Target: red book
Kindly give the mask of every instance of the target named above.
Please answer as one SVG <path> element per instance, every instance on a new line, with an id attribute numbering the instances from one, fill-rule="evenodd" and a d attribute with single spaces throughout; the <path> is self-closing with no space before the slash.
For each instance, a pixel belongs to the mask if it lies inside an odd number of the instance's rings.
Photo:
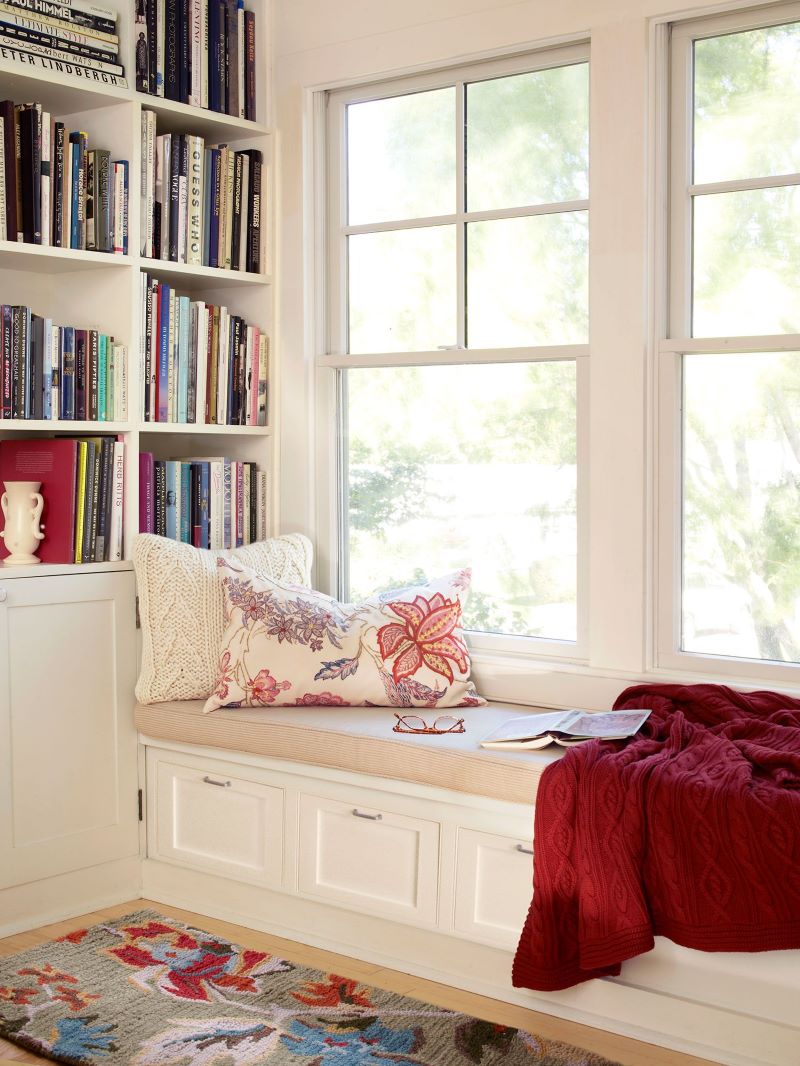
<path id="1" fill-rule="evenodd" d="M 70 563 L 74 561 L 75 504 L 78 442 L 71 439 L 23 439 L 0 441 L 0 482 L 13 481 L 39 481 L 44 502 L 41 527 L 45 535 L 36 553 L 41 562 L 54 563 Z M 0 540 L 0 559 L 10 554 Z M 0 530 L 4 527 L 5 519 L 0 509 Z"/>
<path id="2" fill-rule="evenodd" d="M 154 480 L 154 457 L 152 453 L 142 452 L 139 456 L 139 531 L 145 533 L 153 533 L 155 529 Z"/>

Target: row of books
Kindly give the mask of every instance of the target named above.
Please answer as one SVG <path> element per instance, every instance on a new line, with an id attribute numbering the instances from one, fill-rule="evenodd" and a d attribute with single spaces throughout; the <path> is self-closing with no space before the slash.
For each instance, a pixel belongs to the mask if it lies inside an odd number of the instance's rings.
<path id="1" fill-rule="evenodd" d="M 265 539 L 267 535 L 268 495 L 267 474 L 251 462 L 242 462 L 222 457 L 175 460 L 160 460 L 146 452 L 139 455 L 139 531 L 153 533 L 205 549 L 230 549 Z"/>
<path id="2" fill-rule="evenodd" d="M 224 146 L 206 146 L 202 137 L 184 134 L 156 134 L 156 114 L 145 109 L 141 119 L 141 254 L 146 257 L 178 262 L 257 272 L 261 269 L 261 230 L 262 154 L 259 150 L 235 151 Z"/>
<path id="3" fill-rule="evenodd" d="M 256 117 L 256 21 L 254 12 L 245 10 L 243 0 L 136 0 L 135 30 L 136 86 L 139 91 L 171 100 L 254 121 Z"/>
<path id="4" fill-rule="evenodd" d="M 75 249 L 124 254 L 128 252 L 128 161 L 112 159 L 108 149 L 90 149 L 88 135 L 82 131 L 68 132 L 63 122 L 55 121 L 40 103 L 18 104 L 7 100 L 0 102 L 0 239 Z"/>
<path id="5" fill-rule="evenodd" d="M 45 535 L 37 552 L 40 561 L 50 563 L 81 563 L 115 561 L 122 558 L 123 536 L 125 444 L 114 436 L 75 438 L 5 440 L 0 443 L 0 481 L 39 481 L 44 502 L 41 525 Z M 0 557 L 9 554 L 2 546 Z"/>
<path id="6" fill-rule="evenodd" d="M 93 329 L 82 329 L 54 324 L 52 320 L 32 313 L 30 307 L 18 305 L 1 305 L 0 313 L 0 419 L 123 421 L 127 418 L 127 349 L 110 336 Z"/>
<path id="7" fill-rule="evenodd" d="M 119 39 L 117 33 L 117 12 L 88 0 L 3 0 L 0 4 L 0 53 L 3 59 L 22 65 L 32 66 L 67 74 L 97 84 L 127 87 L 123 67 L 119 61 Z"/>
<path id="8" fill-rule="evenodd" d="M 265 426 L 267 422 L 269 336 L 223 306 L 208 304 L 177 294 L 173 287 L 147 274 L 141 274 L 141 313 L 142 419 L 147 422 L 168 422 L 252 426 Z"/>

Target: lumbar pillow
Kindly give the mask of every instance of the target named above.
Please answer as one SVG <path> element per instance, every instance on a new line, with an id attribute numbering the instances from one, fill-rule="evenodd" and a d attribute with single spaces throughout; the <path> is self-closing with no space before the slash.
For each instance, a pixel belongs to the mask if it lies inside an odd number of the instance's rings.
<path id="1" fill-rule="evenodd" d="M 232 560 L 217 561 L 222 580 L 227 624 L 221 646 L 217 684 L 205 707 L 206 713 L 222 706 L 352 706 L 361 705 L 441 708 L 483 704 L 469 679 L 470 659 L 463 639 L 461 599 L 468 589 L 472 574 L 466 569 L 419 587 L 391 591 L 354 605 L 341 603 L 321 593 L 300 588 L 290 582 L 266 579 Z"/>
<path id="2" fill-rule="evenodd" d="M 134 543 L 133 558 L 136 573 L 143 641 L 140 676 L 136 688 L 136 696 L 141 703 L 207 698 L 216 685 L 219 649 L 225 627 L 221 579 L 216 566 L 217 559 L 235 559 L 260 574 L 302 585 L 310 584 L 312 549 L 310 541 L 300 534 L 290 534 L 227 551 L 206 551 L 153 534 L 140 534 Z"/>

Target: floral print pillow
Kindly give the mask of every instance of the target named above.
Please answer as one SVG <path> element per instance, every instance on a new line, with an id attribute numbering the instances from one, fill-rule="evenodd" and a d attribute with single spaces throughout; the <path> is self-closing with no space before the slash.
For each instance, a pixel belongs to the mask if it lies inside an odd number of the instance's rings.
<path id="1" fill-rule="evenodd" d="M 204 707 L 206 713 L 224 706 L 383 706 L 429 708 L 447 708 L 484 705 L 469 678 L 471 664 L 462 629 L 462 601 L 469 588 L 471 573 L 468 568 L 418 587 L 390 591 L 357 604 L 343 604 L 318 592 L 263 577 L 230 559 L 217 560 L 223 587 L 226 627 L 221 648 L 217 686 Z"/>

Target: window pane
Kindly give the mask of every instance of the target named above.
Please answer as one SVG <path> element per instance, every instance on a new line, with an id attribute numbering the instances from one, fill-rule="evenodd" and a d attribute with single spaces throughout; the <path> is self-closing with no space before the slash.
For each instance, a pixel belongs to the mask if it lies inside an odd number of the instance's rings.
<path id="1" fill-rule="evenodd" d="M 800 271 L 800 187 L 787 187 L 695 197 L 694 210 L 694 296 L 693 329 L 695 336 L 743 336 L 800 331 L 800 295 L 797 288 Z"/>
<path id="2" fill-rule="evenodd" d="M 475 365 L 353 370 L 347 372 L 349 439 L 347 443 L 349 478 L 345 485 L 345 512 L 349 518 L 349 596 L 354 599 L 470 565 L 475 579 L 464 617 L 469 629 L 574 640 L 576 633 L 576 432 L 575 367 L 571 361 L 529 364 Z"/>
<path id="3" fill-rule="evenodd" d="M 429 228 L 356 235 L 348 238 L 349 266 L 349 352 L 356 353 L 433 350 L 456 343 L 456 296 L 455 229 L 450 225 Z"/>
<path id="4" fill-rule="evenodd" d="M 786 25 L 721 36 L 695 42 L 694 180 L 698 183 L 786 174 L 800 171 L 800 22 Z"/>
<path id="5" fill-rule="evenodd" d="M 800 483 L 800 353 L 721 356 L 689 356 L 684 358 L 684 408 L 683 647 L 686 651 L 789 662 L 800 662 L 800 553 L 798 549 L 798 487 Z"/>
<path id="6" fill-rule="evenodd" d="M 588 340 L 588 217 L 586 211 L 471 223 L 467 229 L 467 279 L 468 343 L 471 348 L 523 346 L 545 344 L 584 343 Z"/>
<path id="7" fill-rule="evenodd" d="M 347 108 L 347 144 L 349 223 L 353 225 L 454 213 L 456 208 L 455 131 L 455 88 L 442 89 L 352 105 Z"/>
<path id="8" fill-rule="evenodd" d="M 472 83 L 467 88 L 467 204 L 471 212 L 588 198 L 588 63 Z"/>

